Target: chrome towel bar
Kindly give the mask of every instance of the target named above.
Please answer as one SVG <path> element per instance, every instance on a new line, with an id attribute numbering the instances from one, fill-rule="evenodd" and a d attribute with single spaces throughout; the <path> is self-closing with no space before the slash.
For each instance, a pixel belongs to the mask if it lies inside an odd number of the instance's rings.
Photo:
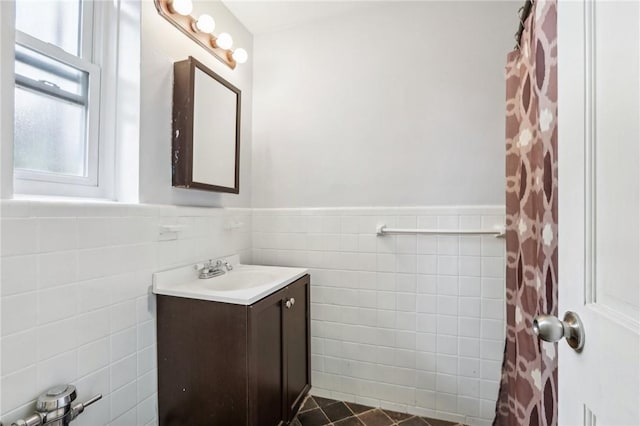
<path id="1" fill-rule="evenodd" d="M 475 230 L 447 230 L 425 229 L 413 229 L 389 228 L 384 224 L 377 226 L 376 233 L 378 236 L 382 236 L 390 234 L 401 235 L 419 234 L 420 235 L 492 235 L 498 238 L 505 238 L 505 226 L 498 226 L 490 230 L 485 229 Z"/>

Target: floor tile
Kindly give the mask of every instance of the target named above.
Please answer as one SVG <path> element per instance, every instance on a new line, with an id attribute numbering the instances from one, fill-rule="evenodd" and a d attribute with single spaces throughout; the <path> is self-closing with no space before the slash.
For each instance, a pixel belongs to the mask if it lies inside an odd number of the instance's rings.
<path id="1" fill-rule="evenodd" d="M 334 423 L 333 422 L 334 426 L 367 426 L 356 417 L 349 417 L 349 418 L 338 421 Z"/>
<path id="2" fill-rule="evenodd" d="M 365 425 L 370 426 L 391 426 L 394 422 L 388 417 L 384 414 L 382 410 L 377 409 L 375 410 L 369 411 L 359 415 L 358 417 Z"/>
<path id="3" fill-rule="evenodd" d="M 314 396 L 313 398 L 316 404 L 321 408 L 326 406 L 332 404 L 339 402 L 339 401 L 331 399 Z"/>
<path id="4" fill-rule="evenodd" d="M 346 404 L 351 410 L 354 414 L 358 414 L 374 409 L 371 407 L 362 405 L 354 403 L 346 402 Z"/>
<path id="5" fill-rule="evenodd" d="M 418 417 L 413 417 L 409 419 L 404 421 L 399 422 L 398 425 L 405 426 L 427 426 L 428 424 L 426 421 Z"/>
<path id="6" fill-rule="evenodd" d="M 397 422 L 408 419 L 415 416 L 410 414 L 397 412 L 393 411 L 383 410 L 386 415 L 390 418 L 396 422 Z"/>
<path id="7" fill-rule="evenodd" d="M 459 423 L 421 417 L 403 413 L 380 409 L 349 402 L 339 401 L 327 398 L 308 396 L 302 404 L 298 414 L 290 426 L 465 426 Z"/>
<path id="8" fill-rule="evenodd" d="M 318 406 L 312 397 L 308 396 L 305 400 L 301 406 L 300 410 L 299 408 L 299 413 L 307 411 L 311 409 L 318 408 Z"/>
<path id="9" fill-rule="evenodd" d="M 354 416 L 350 409 L 342 402 L 336 402 L 338 403 L 331 404 L 323 407 L 322 410 L 329 419 L 334 422 L 340 420 L 350 417 Z"/>
<path id="10" fill-rule="evenodd" d="M 455 422 L 451 422 L 443 420 L 427 418 L 425 420 L 427 421 L 429 425 L 434 426 L 454 426 L 459 424 Z"/>
<path id="11" fill-rule="evenodd" d="M 297 417 L 302 426 L 322 426 L 326 425 L 330 423 L 329 419 L 326 416 L 321 409 L 313 409 L 300 414 Z"/>

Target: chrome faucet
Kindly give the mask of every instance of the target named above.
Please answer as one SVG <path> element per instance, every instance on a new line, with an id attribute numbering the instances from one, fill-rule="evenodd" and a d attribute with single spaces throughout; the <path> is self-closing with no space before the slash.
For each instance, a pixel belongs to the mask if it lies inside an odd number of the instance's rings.
<path id="1" fill-rule="evenodd" d="M 202 265 L 200 264 L 196 265 L 196 269 L 199 269 L 199 279 L 207 279 L 222 275 L 226 272 L 222 268 L 222 261 L 219 260 L 215 261 L 209 260 L 206 264 Z"/>
<path id="2" fill-rule="evenodd" d="M 210 260 L 205 264 L 197 264 L 195 268 L 199 270 L 199 279 L 207 279 L 215 277 L 222 275 L 226 273 L 226 271 L 231 271 L 234 267 L 227 261 L 223 261 L 218 259 L 217 261 Z"/>

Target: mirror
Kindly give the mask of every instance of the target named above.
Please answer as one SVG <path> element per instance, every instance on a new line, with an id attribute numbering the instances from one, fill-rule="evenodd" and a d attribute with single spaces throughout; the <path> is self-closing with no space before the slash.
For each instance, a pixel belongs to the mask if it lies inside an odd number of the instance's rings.
<path id="1" fill-rule="evenodd" d="M 172 139 L 173 143 L 172 164 L 173 186 L 178 187 L 221 192 L 239 193 L 240 110 L 241 102 L 241 91 L 194 58 L 190 56 L 187 60 L 174 63 L 173 124 Z"/>

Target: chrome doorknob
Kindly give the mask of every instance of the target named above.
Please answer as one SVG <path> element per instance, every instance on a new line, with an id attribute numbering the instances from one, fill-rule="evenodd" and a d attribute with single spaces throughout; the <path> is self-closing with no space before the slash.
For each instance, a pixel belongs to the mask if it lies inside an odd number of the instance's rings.
<path id="1" fill-rule="evenodd" d="M 552 342 L 556 342 L 565 338 L 570 347 L 580 353 L 584 345 L 585 335 L 583 325 L 578 315 L 574 312 L 566 312 L 562 321 L 556 317 L 551 315 L 540 315 L 534 318 L 533 323 L 533 329 L 536 335 L 545 341 Z"/>

